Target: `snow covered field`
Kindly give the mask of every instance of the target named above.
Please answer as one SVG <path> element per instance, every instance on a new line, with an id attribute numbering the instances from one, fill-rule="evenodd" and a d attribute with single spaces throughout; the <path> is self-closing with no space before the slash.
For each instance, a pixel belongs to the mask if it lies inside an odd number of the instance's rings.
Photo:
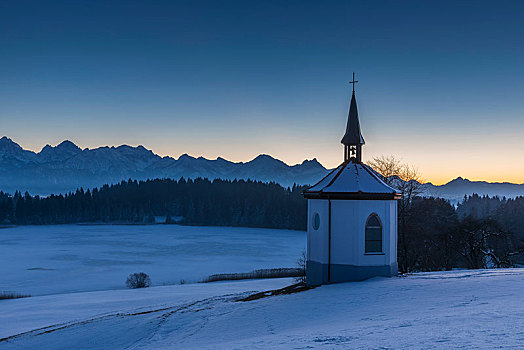
<path id="1" fill-rule="evenodd" d="M 417 274 L 401 278 L 376 278 L 368 281 L 330 285 L 295 294 L 270 297 L 248 302 L 234 301 L 252 291 L 269 290 L 293 283 L 290 279 L 216 283 L 157 287 L 141 290 L 119 290 L 44 296 L 0 302 L 0 349 L 38 348 L 43 349 L 185 349 L 193 348 L 214 349 L 302 349 L 306 348 L 375 349 L 491 349 L 495 348 L 524 349 L 524 268 L 493 270 L 463 271 Z"/>
<path id="2" fill-rule="evenodd" d="M 221 227 L 187 227 L 172 225 L 142 226 L 88 226 L 65 225 L 0 229 L 0 289 L 32 294 L 30 298 L 0 301 L 0 349 L 212 349 L 323 348 L 358 349 L 365 348 L 406 349 L 493 348 L 524 349 L 524 269 L 511 269 L 422 273 L 406 277 L 378 278 L 366 281 L 323 286 L 297 294 L 274 296 L 247 302 L 236 301 L 252 293 L 281 288 L 294 283 L 292 279 L 259 280 L 177 285 L 182 279 L 192 283 L 214 273 L 231 272 L 247 272 L 257 268 L 293 267 L 306 242 L 305 232 Z M 126 275 L 142 270 L 151 275 L 155 287 L 135 290 L 124 289 Z"/>
<path id="3" fill-rule="evenodd" d="M 130 225 L 54 225 L 50 226 L 26 226 L 0 229 L 0 291 L 12 291 L 35 296 L 58 293 L 90 291 L 125 288 L 125 278 L 132 272 L 147 272 L 151 277 L 153 285 L 164 285 L 179 284 L 181 280 L 196 282 L 214 273 L 247 272 L 262 268 L 296 267 L 296 262 L 306 245 L 306 232 L 296 231 L 222 227 L 192 227 L 173 225 L 134 226 Z"/>

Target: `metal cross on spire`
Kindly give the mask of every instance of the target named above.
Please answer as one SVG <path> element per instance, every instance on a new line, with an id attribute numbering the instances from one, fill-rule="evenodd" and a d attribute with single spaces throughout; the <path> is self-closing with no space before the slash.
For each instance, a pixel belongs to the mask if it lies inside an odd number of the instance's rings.
<path id="1" fill-rule="evenodd" d="M 353 71 L 353 77 L 352 81 L 348 82 L 351 84 L 352 84 L 353 90 L 352 90 L 354 94 L 355 90 L 355 83 L 357 83 L 359 82 L 355 80 L 355 74 Z"/>

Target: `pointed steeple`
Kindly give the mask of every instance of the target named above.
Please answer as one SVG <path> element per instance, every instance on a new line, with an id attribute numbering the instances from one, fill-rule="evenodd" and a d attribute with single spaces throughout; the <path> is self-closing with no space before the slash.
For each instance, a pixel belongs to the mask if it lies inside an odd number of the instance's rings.
<path id="1" fill-rule="evenodd" d="M 359 120 L 358 115 L 357 105 L 356 103 L 355 92 L 353 91 L 351 100 L 350 105 L 346 130 L 345 134 L 340 142 L 347 146 L 352 145 L 361 145 L 366 144 L 360 130 Z"/>
<path id="2" fill-rule="evenodd" d="M 362 146 L 365 142 L 363 137 L 361 133 L 358 115 L 357 105 L 355 95 L 354 84 L 359 82 L 355 80 L 354 72 L 353 75 L 353 81 L 349 83 L 353 83 L 353 88 L 349 111 L 347 125 L 345 134 L 340 142 L 344 145 L 344 161 L 352 160 L 353 162 L 360 163 L 361 161 L 361 152 Z"/>

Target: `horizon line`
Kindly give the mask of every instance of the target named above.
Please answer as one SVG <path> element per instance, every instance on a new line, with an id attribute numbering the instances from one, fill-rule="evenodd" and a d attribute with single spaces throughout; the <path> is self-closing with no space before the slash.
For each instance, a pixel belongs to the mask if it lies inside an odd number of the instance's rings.
<path id="1" fill-rule="evenodd" d="M 306 162 L 316 161 L 318 163 L 328 171 L 336 168 L 338 166 L 332 167 L 334 168 L 324 166 L 316 157 L 310 159 L 306 158 L 301 162 L 294 163 L 288 163 L 268 153 L 260 153 L 249 160 L 231 160 L 222 156 L 217 156 L 215 159 L 206 157 L 202 155 L 192 155 L 186 152 L 181 154 L 177 157 L 171 154 L 163 154 L 157 153 L 151 148 L 146 147 L 142 144 L 132 145 L 124 143 L 119 145 L 104 145 L 88 147 L 81 147 L 76 143 L 69 139 L 65 139 L 54 146 L 49 143 L 47 143 L 38 150 L 36 150 L 29 148 L 25 148 L 19 143 L 15 141 L 6 135 L 5 135 L 0 138 L 0 140 L 6 139 L 19 146 L 22 150 L 31 152 L 35 154 L 39 154 L 47 147 L 55 148 L 64 143 L 69 142 L 80 149 L 82 151 L 89 151 L 104 148 L 109 148 L 116 149 L 120 147 L 142 148 L 162 158 L 170 158 L 177 161 L 181 158 L 185 156 L 195 159 L 202 159 L 210 161 L 215 161 L 221 159 L 231 163 L 240 164 L 248 163 L 256 159 L 261 156 L 267 156 L 273 159 L 281 162 L 288 166 L 295 166 L 303 164 Z M 447 181 L 423 181 L 422 184 L 430 184 L 436 186 L 442 186 L 459 179 L 475 182 L 484 182 L 492 184 L 503 184 L 524 185 L 524 183 L 505 181 L 492 181 L 481 179 L 472 179 L 459 175 Z"/>

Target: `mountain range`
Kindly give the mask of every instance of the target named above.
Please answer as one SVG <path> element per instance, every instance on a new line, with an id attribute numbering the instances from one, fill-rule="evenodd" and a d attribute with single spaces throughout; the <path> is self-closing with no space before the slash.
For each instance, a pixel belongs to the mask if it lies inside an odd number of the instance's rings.
<path id="1" fill-rule="evenodd" d="M 123 145 L 116 147 L 80 148 L 72 142 L 67 140 L 54 147 L 47 144 L 39 153 L 27 150 L 5 136 L 0 139 L 0 190 L 10 193 L 27 191 L 33 194 L 46 195 L 73 191 L 80 187 L 89 188 L 118 182 L 129 179 L 168 178 L 178 179 L 182 177 L 187 178 L 205 177 L 211 179 L 217 178 L 228 179 L 252 179 L 266 182 L 273 181 L 285 186 L 313 184 L 328 173 L 327 169 L 315 159 L 303 161 L 300 165 L 289 165 L 268 155 L 261 154 L 249 162 L 232 162 L 222 158 L 212 160 L 201 157 L 196 158 L 185 154 L 176 159 L 168 156 L 162 157 L 141 146 L 134 147 Z M 524 184 L 500 183 L 492 183 L 481 181 L 472 181 L 459 177 L 443 185 L 423 184 L 424 194 L 448 199 L 456 203 L 466 195 L 476 193 L 482 195 L 514 197 L 524 195 Z"/>
<path id="2" fill-rule="evenodd" d="M 300 164 L 290 166 L 268 155 L 260 155 L 248 162 L 233 162 L 220 158 L 211 160 L 200 157 L 196 158 L 185 154 L 176 159 L 167 156 L 162 157 L 141 146 L 134 147 L 123 145 L 116 147 L 103 147 L 92 149 L 82 149 L 67 140 L 54 147 L 47 144 L 39 153 L 27 150 L 5 136 L 0 139 L 0 190 L 11 193 L 17 190 L 34 194 L 45 195 L 73 191 L 80 187 L 89 188 L 118 182 L 129 179 L 168 178 L 176 179 L 205 177 L 211 179 L 219 178 L 226 179 L 252 179 L 266 182 L 273 181 L 285 186 L 291 186 L 295 183 L 304 185 L 315 182 L 329 172 L 316 159 L 304 161 Z"/>

